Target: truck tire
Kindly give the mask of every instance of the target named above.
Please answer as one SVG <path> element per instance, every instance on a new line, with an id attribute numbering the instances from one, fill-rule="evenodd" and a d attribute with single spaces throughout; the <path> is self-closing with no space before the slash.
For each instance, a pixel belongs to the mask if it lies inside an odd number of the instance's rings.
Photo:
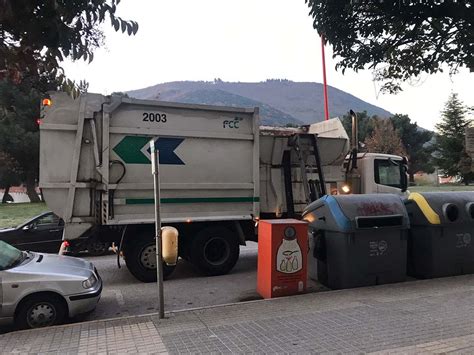
<path id="1" fill-rule="evenodd" d="M 223 275 L 228 273 L 235 265 L 238 259 L 240 250 L 238 237 L 233 231 L 225 227 L 207 227 L 198 232 L 191 242 L 190 255 L 190 260 L 192 264 L 205 274 L 211 276 Z"/>
<path id="2" fill-rule="evenodd" d="M 124 253 L 126 265 L 131 274 L 140 281 L 145 282 L 157 282 L 156 259 L 156 245 L 155 240 L 147 240 L 143 239 L 138 241 L 135 243 L 126 247 Z M 166 280 L 174 270 L 176 266 L 170 266 L 164 263 L 163 264 L 163 279 Z"/>

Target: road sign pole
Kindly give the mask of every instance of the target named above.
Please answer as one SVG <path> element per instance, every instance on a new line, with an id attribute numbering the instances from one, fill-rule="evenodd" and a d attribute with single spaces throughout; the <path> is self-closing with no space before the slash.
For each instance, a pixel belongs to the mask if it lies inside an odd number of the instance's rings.
<path id="1" fill-rule="evenodd" d="M 159 318 L 164 319 L 164 303 L 163 280 L 163 268 L 162 253 L 161 230 L 160 201 L 160 188 L 159 165 L 159 152 L 155 148 L 155 141 L 151 139 L 150 144 L 152 169 L 152 173 L 154 181 L 154 190 L 155 212 L 155 231 L 156 253 L 156 262 L 159 305 Z"/>
<path id="2" fill-rule="evenodd" d="M 325 120 L 329 120 L 328 98 L 327 85 L 326 71 L 325 52 L 325 44 L 326 40 L 324 35 L 321 35 L 321 44 L 322 58 L 323 78 L 323 86 L 324 100 Z"/>

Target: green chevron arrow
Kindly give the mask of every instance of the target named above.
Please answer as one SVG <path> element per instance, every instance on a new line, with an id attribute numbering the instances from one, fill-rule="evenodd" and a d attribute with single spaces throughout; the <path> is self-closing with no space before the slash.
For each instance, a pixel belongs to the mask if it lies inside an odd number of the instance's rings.
<path id="1" fill-rule="evenodd" d="M 146 153 L 146 152 L 150 153 L 150 148 L 144 149 L 148 144 L 150 140 L 150 137 L 138 136 L 126 136 L 112 149 L 126 164 L 150 164 L 150 159 Z M 155 149 L 160 152 L 159 161 L 160 159 L 160 164 L 167 165 L 186 165 L 175 152 L 175 150 L 184 140 L 184 138 L 172 137 L 159 137 L 155 139 Z"/>
<path id="2" fill-rule="evenodd" d="M 112 149 L 125 163 L 130 164 L 149 164 L 150 162 L 149 158 L 142 153 L 141 149 L 150 141 L 150 137 L 136 136 L 126 136 Z"/>

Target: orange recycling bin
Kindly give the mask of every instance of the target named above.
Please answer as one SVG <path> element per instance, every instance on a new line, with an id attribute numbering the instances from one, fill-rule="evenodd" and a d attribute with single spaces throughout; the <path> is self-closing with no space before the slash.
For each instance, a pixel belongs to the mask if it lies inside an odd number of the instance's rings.
<path id="1" fill-rule="evenodd" d="M 258 261 L 257 292 L 264 298 L 269 298 L 292 295 L 305 292 L 307 279 L 307 261 L 308 249 L 307 222 L 294 219 L 280 219 L 276 220 L 260 220 L 258 230 Z"/>

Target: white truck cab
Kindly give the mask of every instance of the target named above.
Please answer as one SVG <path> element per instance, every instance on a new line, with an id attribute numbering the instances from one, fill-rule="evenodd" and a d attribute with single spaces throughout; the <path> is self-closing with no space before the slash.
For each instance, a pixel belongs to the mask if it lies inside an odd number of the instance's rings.
<path id="1" fill-rule="evenodd" d="M 382 193 L 405 194 L 407 187 L 406 162 L 402 157 L 388 154 L 372 153 L 358 153 L 357 157 L 358 163 L 358 168 L 361 173 L 361 191 L 366 194 L 373 193 Z"/>

